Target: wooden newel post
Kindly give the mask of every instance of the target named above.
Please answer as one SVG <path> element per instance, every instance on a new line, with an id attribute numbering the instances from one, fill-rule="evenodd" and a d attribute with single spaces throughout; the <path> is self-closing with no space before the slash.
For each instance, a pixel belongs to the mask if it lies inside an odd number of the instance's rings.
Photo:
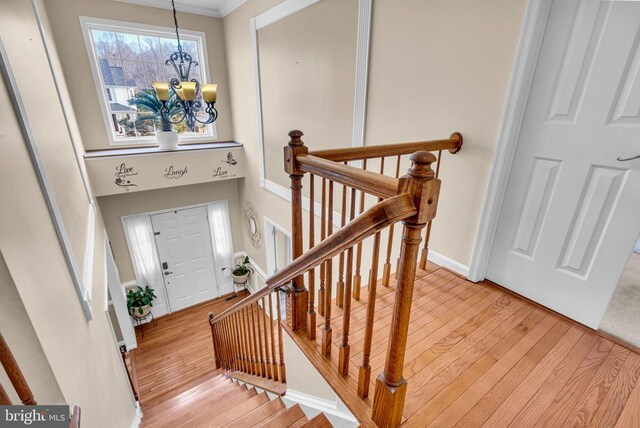
<path id="1" fill-rule="evenodd" d="M 296 160 L 297 156 L 307 154 L 308 150 L 301 139 L 303 135 L 302 131 L 296 130 L 289 131 L 290 140 L 288 144 L 284 149 L 284 170 L 288 173 L 291 180 L 292 232 L 293 259 L 300 257 L 303 253 L 302 201 L 302 179 L 305 173 L 298 166 Z M 302 274 L 292 280 L 292 292 L 287 294 L 287 315 L 288 321 L 292 330 L 306 329 L 306 321 L 308 292 L 304 286 L 304 275 Z"/>
<path id="2" fill-rule="evenodd" d="M 440 187 L 440 183 L 430 165 L 437 160 L 431 152 L 419 151 L 409 157 L 413 163 L 407 174 L 399 179 L 398 193 L 412 193 L 418 214 L 403 221 L 403 228 L 400 259 L 394 307 L 384 371 L 378 377 L 376 381 L 372 418 L 379 427 L 396 427 L 400 425 L 406 392 L 407 383 L 403 376 L 403 369 L 411 309 L 413 289 L 422 230 L 428 221 L 435 217 Z"/>
<path id="3" fill-rule="evenodd" d="M 220 351 L 217 339 L 215 326 L 212 321 L 213 321 L 214 317 L 213 313 L 209 312 L 208 315 L 208 321 L 210 325 L 212 335 L 212 339 L 214 351 L 215 365 L 216 369 L 220 369 L 221 367 L 220 355 L 219 354 Z"/>

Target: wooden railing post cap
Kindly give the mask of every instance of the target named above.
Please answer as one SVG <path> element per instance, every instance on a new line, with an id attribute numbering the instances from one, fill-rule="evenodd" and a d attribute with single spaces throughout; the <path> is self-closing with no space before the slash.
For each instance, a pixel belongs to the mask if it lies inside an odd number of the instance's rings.
<path id="1" fill-rule="evenodd" d="M 437 159 L 433 153 L 426 151 L 417 151 L 411 155 L 409 159 L 412 161 L 412 165 L 408 171 L 408 175 L 414 178 L 425 178 L 430 179 L 435 177 L 435 172 L 431 168 L 431 164 L 437 160 Z"/>
<path id="2" fill-rule="evenodd" d="M 304 172 L 297 166 L 296 157 L 307 154 L 308 150 L 301 138 L 304 135 L 302 131 L 298 130 L 291 130 L 288 134 L 290 138 L 288 145 L 284 147 L 284 169 L 287 174 L 291 176 L 303 176 Z"/>
<path id="3" fill-rule="evenodd" d="M 293 130 L 289 131 L 288 136 L 291 138 L 289 142 L 289 146 L 300 146 L 304 145 L 304 143 L 301 138 L 304 135 L 302 131 L 298 130 Z"/>
<path id="4" fill-rule="evenodd" d="M 211 325 L 214 318 L 214 314 L 211 312 L 209 312 L 208 315 L 208 320 Z"/>

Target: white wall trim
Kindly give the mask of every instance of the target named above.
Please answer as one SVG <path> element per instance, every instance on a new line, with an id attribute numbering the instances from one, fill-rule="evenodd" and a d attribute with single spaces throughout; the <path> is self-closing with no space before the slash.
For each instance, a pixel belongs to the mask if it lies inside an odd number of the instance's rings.
<path id="1" fill-rule="evenodd" d="M 218 9 L 183 4 L 176 2 L 176 10 L 180 12 L 219 18 L 223 16 Z M 171 10 L 171 2 L 160 0 L 114 0 L 123 3 L 128 3 L 143 6 Z"/>
<path id="2" fill-rule="evenodd" d="M 132 421 L 131 428 L 137 428 L 140 426 L 143 415 L 143 413 L 139 402 L 136 401 L 135 404 L 136 414 L 134 420 Z"/>
<path id="3" fill-rule="evenodd" d="M 322 0 L 285 0 L 274 7 L 253 18 L 249 22 L 250 26 L 254 71 L 254 82 L 259 153 L 260 157 L 260 186 L 269 191 L 285 199 L 290 201 L 290 191 L 266 178 L 266 164 L 261 92 L 260 69 L 257 31 L 280 20 L 298 12 Z M 352 146 L 359 147 L 364 145 L 364 132 L 366 120 L 367 85 L 370 45 L 372 0 L 359 0 L 358 11 L 357 41 L 353 117 Z M 309 204 L 308 198 L 306 204 L 307 208 Z"/>
<path id="4" fill-rule="evenodd" d="M 358 423 L 358 420 L 351 415 L 340 410 L 337 401 L 329 400 L 313 396 L 300 392 L 288 388 L 285 395 L 281 398 L 286 399 L 304 406 L 312 408 L 319 411 L 336 417 L 352 423 Z"/>
<path id="5" fill-rule="evenodd" d="M 431 262 L 439 266 L 441 266 L 447 269 L 465 277 L 469 276 L 469 267 L 448 257 L 429 249 L 427 259 Z"/>
<path id="6" fill-rule="evenodd" d="M 57 201 L 36 142 L 35 137 L 31 128 L 23 101 L 1 35 L 0 36 L 0 73 L 3 77 L 27 150 L 36 175 L 64 257 L 68 269 L 87 322 L 93 318 L 91 305 L 85 298 L 83 278 L 80 271 Z M 87 203 L 91 204 L 91 198 Z"/>
<path id="7" fill-rule="evenodd" d="M 93 276 L 94 252 L 95 244 L 96 212 L 95 207 L 90 200 L 88 210 L 87 235 L 86 235 L 83 273 L 84 295 L 84 300 L 91 305 L 92 294 Z"/>
<path id="8" fill-rule="evenodd" d="M 485 198 L 473 250 L 468 277 L 472 281 L 482 281 L 485 277 L 487 268 L 512 165 L 531 87 L 551 6 L 552 0 L 529 0 L 526 7 L 523 24 L 517 49 L 503 115 L 494 154 Z"/>

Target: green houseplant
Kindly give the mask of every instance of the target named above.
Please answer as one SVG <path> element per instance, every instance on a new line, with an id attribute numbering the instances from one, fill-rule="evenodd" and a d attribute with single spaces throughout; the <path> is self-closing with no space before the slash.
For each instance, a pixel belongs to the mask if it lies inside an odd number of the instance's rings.
<path id="1" fill-rule="evenodd" d="M 136 290 L 130 289 L 127 294 L 127 307 L 130 314 L 137 318 L 142 318 L 148 315 L 153 305 L 153 300 L 157 297 L 155 294 L 155 290 L 146 285 L 144 289 L 138 285 Z"/>
<path id="2" fill-rule="evenodd" d="M 237 264 L 232 273 L 234 280 L 235 284 L 241 284 L 246 282 L 248 275 L 254 271 L 250 265 L 250 261 L 248 256 L 245 256 L 241 263 Z"/>
<path id="3" fill-rule="evenodd" d="M 178 138 L 178 133 L 173 128 L 170 122 L 163 117 L 162 112 L 162 103 L 157 97 L 154 91 L 150 89 L 144 89 L 136 94 L 133 98 L 128 101 L 129 105 L 136 107 L 138 114 L 138 118 L 145 122 L 151 122 L 151 124 L 156 124 L 160 121 L 161 130 L 155 130 L 156 138 L 162 150 L 172 150 L 177 148 Z M 181 113 L 183 110 L 175 93 L 172 93 L 166 104 L 169 116 Z"/>

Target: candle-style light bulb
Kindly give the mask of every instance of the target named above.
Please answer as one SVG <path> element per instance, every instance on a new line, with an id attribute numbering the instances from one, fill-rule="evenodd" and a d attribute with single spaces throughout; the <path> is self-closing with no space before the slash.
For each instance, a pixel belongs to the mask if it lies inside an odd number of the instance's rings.
<path id="1" fill-rule="evenodd" d="M 153 82 L 152 84 L 154 89 L 156 93 L 157 98 L 161 101 L 165 101 L 166 102 L 169 98 L 169 83 L 167 82 Z"/>
<path id="2" fill-rule="evenodd" d="M 215 103 L 217 99 L 217 84 L 206 84 L 202 85 L 202 92 L 203 98 L 206 103 Z"/>

